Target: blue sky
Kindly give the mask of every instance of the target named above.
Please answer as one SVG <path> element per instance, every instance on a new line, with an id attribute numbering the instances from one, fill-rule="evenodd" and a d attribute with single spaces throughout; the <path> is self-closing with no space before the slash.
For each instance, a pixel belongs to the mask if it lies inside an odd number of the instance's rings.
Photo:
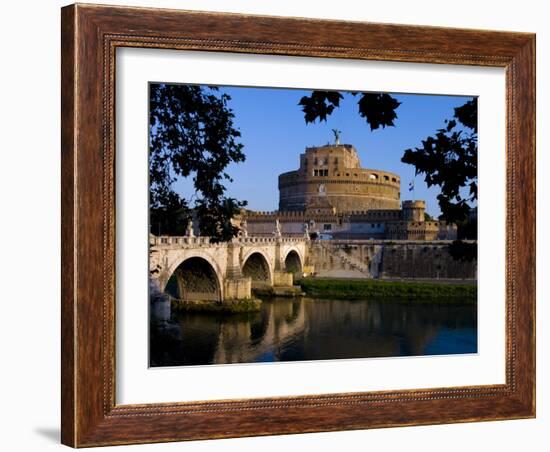
<path id="1" fill-rule="evenodd" d="M 464 104 L 471 97 L 431 95 L 391 94 L 402 103 L 396 111 L 398 117 L 393 127 L 371 131 L 366 121 L 358 115 L 357 99 L 346 93 L 340 106 L 325 122 L 306 125 L 301 108 L 297 105 L 301 97 L 311 92 L 305 90 L 270 88 L 220 87 L 220 91 L 231 95 L 229 105 L 235 113 L 235 125 L 241 132 L 247 161 L 229 166 L 228 171 L 235 181 L 227 184 L 227 194 L 240 200 L 248 200 L 248 208 L 255 210 L 276 210 L 278 206 L 278 174 L 297 169 L 299 165 L 299 154 L 304 152 L 305 147 L 325 144 L 334 140 L 331 129 L 336 128 L 342 131 L 341 142 L 354 145 L 357 150 L 363 167 L 394 172 L 401 176 L 401 189 L 402 199 L 412 199 L 412 193 L 408 189 L 409 182 L 415 178 L 415 199 L 425 199 L 428 213 L 437 217 L 440 212 L 436 197 L 439 191 L 437 187 L 427 188 L 422 175 L 414 177 L 414 167 L 400 162 L 405 149 L 420 146 L 422 140 L 444 126 L 444 120 L 452 117 L 454 108 Z M 193 193 L 192 183 L 188 180 L 179 180 L 174 188 L 187 198 Z"/>

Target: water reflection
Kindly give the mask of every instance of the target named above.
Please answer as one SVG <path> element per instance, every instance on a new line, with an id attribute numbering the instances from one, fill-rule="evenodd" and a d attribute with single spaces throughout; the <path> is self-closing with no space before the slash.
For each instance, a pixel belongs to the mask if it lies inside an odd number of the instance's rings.
<path id="1" fill-rule="evenodd" d="M 275 299 L 263 302 L 260 313 L 228 315 L 171 313 L 168 302 L 152 302 L 150 337 L 150 366 L 165 366 L 332 359 L 472 353 L 477 352 L 477 318 L 475 305 L 461 304 L 448 305 L 435 303 L 415 304 L 385 300 L 354 301 L 305 299 Z"/>

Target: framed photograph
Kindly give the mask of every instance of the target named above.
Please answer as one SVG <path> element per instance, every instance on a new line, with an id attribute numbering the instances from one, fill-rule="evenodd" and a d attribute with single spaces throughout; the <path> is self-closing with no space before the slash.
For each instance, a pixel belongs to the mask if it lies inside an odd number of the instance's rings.
<path id="1" fill-rule="evenodd" d="M 62 9 L 62 443 L 78 447 L 523 418 L 535 417 L 535 38 L 534 34 L 75 4 Z"/>

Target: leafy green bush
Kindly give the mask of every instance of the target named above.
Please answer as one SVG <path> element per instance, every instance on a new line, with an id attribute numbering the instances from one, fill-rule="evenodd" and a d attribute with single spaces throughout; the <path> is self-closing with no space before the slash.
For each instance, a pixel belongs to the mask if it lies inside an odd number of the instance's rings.
<path id="1" fill-rule="evenodd" d="M 300 283 L 302 290 L 309 296 L 319 298 L 347 299 L 386 298 L 394 298 L 407 299 L 411 301 L 446 301 L 475 302 L 477 298 L 477 284 L 458 284 L 390 281 L 368 280 L 303 279 Z"/>

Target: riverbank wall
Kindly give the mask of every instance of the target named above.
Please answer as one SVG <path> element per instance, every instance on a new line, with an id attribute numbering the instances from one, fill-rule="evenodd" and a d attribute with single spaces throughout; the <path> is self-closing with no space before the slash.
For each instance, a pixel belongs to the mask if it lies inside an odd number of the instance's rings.
<path id="1" fill-rule="evenodd" d="M 449 248 L 451 241 L 396 241 L 374 240 L 320 240 L 310 245 L 309 256 L 309 262 L 314 268 L 316 277 L 335 278 L 357 278 L 431 280 L 468 280 L 475 281 L 477 277 L 477 261 L 457 260 L 451 254 Z"/>

